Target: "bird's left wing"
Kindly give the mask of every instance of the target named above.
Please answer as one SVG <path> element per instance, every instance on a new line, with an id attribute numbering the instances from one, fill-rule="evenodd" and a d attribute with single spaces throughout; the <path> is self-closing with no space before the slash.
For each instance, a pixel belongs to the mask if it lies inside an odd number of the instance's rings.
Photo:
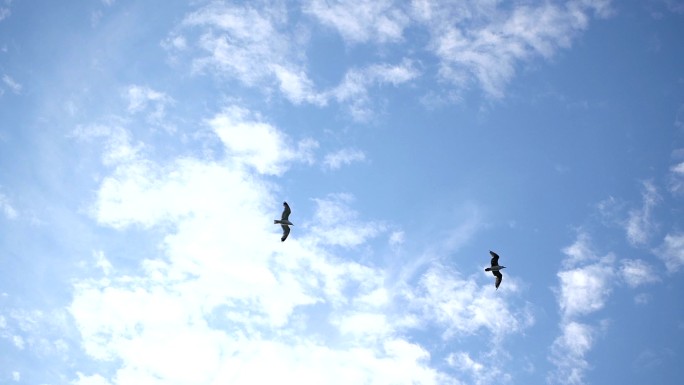
<path id="1" fill-rule="evenodd" d="M 499 255 L 496 253 L 492 251 L 489 251 L 490 255 L 492 256 L 491 261 L 491 266 L 496 266 L 498 265 Z"/>
<path id="2" fill-rule="evenodd" d="M 281 219 L 285 221 L 286 221 L 290 220 L 288 219 L 291 212 L 291 210 L 287 202 L 284 202 L 284 211 L 283 211 Z"/>

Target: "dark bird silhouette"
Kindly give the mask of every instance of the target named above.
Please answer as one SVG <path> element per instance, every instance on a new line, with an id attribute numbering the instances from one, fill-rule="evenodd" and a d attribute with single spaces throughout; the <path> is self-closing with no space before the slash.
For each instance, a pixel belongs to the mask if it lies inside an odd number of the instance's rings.
<path id="1" fill-rule="evenodd" d="M 502 275 L 500 271 L 506 267 L 498 264 L 499 256 L 498 254 L 492 251 L 488 251 L 492 257 L 491 260 L 491 267 L 485 269 L 485 271 L 491 271 L 494 276 L 496 277 L 495 286 L 497 290 L 500 285 L 502 281 Z"/>
<path id="2" fill-rule="evenodd" d="M 289 217 L 291 210 L 287 202 L 283 202 L 284 210 L 281 217 L 281 220 L 274 220 L 274 224 L 280 224 L 283 230 L 283 234 L 280 241 L 284 242 L 287 238 L 290 232 L 289 226 L 293 226 L 293 223 L 289 221 Z"/>

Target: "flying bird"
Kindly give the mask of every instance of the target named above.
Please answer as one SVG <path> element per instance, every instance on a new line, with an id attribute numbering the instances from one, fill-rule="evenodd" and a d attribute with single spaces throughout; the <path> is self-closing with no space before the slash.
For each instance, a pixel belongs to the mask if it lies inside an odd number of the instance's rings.
<path id="1" fill-rule="evenodd" d="M 496 277 L 495 286 L 497 290 L 500 285 L 502 281 L 502 275 L 500 271 L 506 267 L 498 264 L 499 256 L 498 254 L 492 251 L 488 251 L 492 257 L 491 260 L 491 267 L 485 269 L 485 271 L 491 271 L 494 276 Z"/>
<path id="2" fill-rule="evenodd" d="M 293 226 L 293 223 L 289 221 L 289 217 L 291 210 L 287 202 L 283 202 L 284 209 L 282 215 L 281 220 L 274 220 L 274 224 L 281 224 L 283 231 L 283 236 L 280 238 L 283 243 L 287 238 L 290 232 L 289 226 Z"/>

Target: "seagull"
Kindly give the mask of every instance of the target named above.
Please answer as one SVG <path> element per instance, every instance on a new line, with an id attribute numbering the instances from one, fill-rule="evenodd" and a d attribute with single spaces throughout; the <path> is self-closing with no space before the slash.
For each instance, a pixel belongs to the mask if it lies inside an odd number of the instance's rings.
<path id="1" fill-rule="evenodd" d="M 502 279 L 502 275 L 500 270 L 505 268 L 505 266 L 498 265 L 499 255 L 493 251 L 489 251 L 490 255 L 492 256 L 491 261 L 491 267 L 485 269 L 485 271 L 491 271 L 496 278 L 495 285 L 497 291 L 501 283 Z"/>
<path id="2" fill-rule="evenodd" d="M 287 238 L 290 232 L 289 226 L 293 226 L 293 223 L 288 220 L 291 210 L 287 202 L 283 202 L 284 209 L 282 215 L 281 220 L 274 220 L 274 224 L 281 224 L 283 231 L 283 236 L 280 238 L 283 243 Z"/>

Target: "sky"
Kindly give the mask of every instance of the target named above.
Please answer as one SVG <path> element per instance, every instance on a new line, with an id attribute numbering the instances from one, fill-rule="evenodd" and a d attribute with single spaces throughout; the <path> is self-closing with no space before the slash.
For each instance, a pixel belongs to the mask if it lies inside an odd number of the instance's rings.
<path id="1" fill-rule="evenodd" d="M 0 0 L 0 383 L 92 385 L 259 384 L 335 385 L 680 384 L 684 369 L 684 207 L 684 0 L 417 0 L 91 1 Z M 490 264 L 489 249 L 500 254 L 504 281 L 496 291 L 493 275 L 483 270 Z M 277 224 L 285 200 L 291 207 L 292 232 L 284 243 Z"/>

